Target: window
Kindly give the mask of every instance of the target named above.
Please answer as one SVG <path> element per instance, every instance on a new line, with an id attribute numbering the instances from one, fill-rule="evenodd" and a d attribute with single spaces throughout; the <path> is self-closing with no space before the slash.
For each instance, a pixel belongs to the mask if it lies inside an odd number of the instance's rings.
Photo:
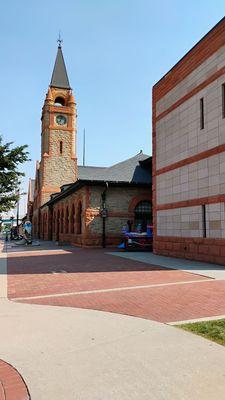
<path id="1" fill-rule="evenodd" d="M 68 233 L 69 223 L 69 211 L 67 206 L 66 210 L 65 223 L 65 233 Z"/>
<path id="2" fill-rule="evenodd" d="M 57 106 L 64 106 L 65 104 L 65 102 L 64 98 L 61 97 L 57 97 L 55 100 L 54 105 Z"/>
<path id="3" fill-rule="evenodd" d="M 62 154 L 63 150 L 63 143 L 64 142 L 60 141 L 60 154 Z"/>
<path id="4" fill-rule="evenodd" d="M 222 84 L 222 118 L 225 118 L 225 84 Z"/>
<path id="5" fill-rule="evenodd" d="M 205 239 L 207 235 L 206 234 L 206 206 L 204 205 L 202 205 L 202 226 L 203 232 L 203 236 Z"/>
<path id="6" fill-rule="evenodd" d="M 61 233 L 64 233 L 64 210 L 62 210 L 61 213 Z"/>
<path id="7" fill-rule="evenodd" d="M 53 233 L 55 233 L 56 227 L 56 214 L 54 210 L 53 216 L 52 225 L 52 229 Z"/>
<path id="8" fill-rule="evenodd" d="M 43 213 L 42 220 L 42 234 L 44 234 L 45 228 L 45 217 Z"/>
<path id="9" fill-rule="evenodd" d="M 202 97 L 200 100 L 200 129 L 204 129 L 204 100 Z"/>
<path id="10" fill-rule="evenodd" d="M 144 200 L 146 201 L 140 201 L 136 206 L 134 211 L 135 213 L 135 218 L 134 222 L 135 228 L 136 230 L 138 226 L 140 227 L 142 232 L 146 232 L 147 228 L 147 225 L 152 223 L 152 205 L 150 201 Z"/>
<path id="11" fill-rule="evenodd" d="M 77 234 L 82 234 L 82 205 L 80 201 L 78 208 L 77 217 Z"/>
<path id="12" fill-rule="evenodd" d="M 60 240 L 59 239 L 60 227 L 60 211 L 58 210 L 57 214 L 56 229 L 56 241 Z"/>
<path id="13" fill-rule="evenodd" d="M 74 230 L 75 216 L 75 208 L 73 203 L 71 213 L 71 220 L 70 231 L 73 235 L 74 234 Z"/>

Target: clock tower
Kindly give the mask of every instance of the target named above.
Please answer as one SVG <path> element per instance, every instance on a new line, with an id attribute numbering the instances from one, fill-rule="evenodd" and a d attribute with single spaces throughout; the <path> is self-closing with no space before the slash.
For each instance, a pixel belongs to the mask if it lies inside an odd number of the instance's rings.
<path id="1" fill-rule="evenodd" d="M 77 117 L 75 100 L 69 82 L 61 46 L 60 40 L 50 85 L 47 93 L 42 111 L 41 156 L 41 161 L 38 170 L 38 177 L 39 207 L 50 199 L 50 195 L 60 191 L 60 187 L 65 184 L 71 184 L 77 180 L 76 134 L 76 119 Z"/>

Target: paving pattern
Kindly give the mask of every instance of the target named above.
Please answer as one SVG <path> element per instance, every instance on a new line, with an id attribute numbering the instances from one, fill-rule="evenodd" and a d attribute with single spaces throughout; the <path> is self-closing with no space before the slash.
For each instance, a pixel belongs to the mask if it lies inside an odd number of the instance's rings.
<path id="1" fill-rule="evenodd" d="M 135 289 L 117 292 L 99 293 L 77 294 L 64 297 L 55 297 L 18 300 L 19 302 L 47 305 L 63 306 L 98 310 L 130 315 L 162 322 L 174 322 L 213 316 L 225 315 L 225 286 L 224 282 L 219 281 L 211 283 L 208 282 L 201 285 L 195 283 L 186 285 L 174 285 L 143 289 Z"/>
<path id="2" fill-rule="evenodd" d="M 26 385 L 23 379 L 19 373 L 14 367 L 2 360 L 0 360 L 0 400 L 29 400 L 30 396 Z"/>
<path id="3" fill-rule="evenodd" d="M 207 277 L 179 270 L 175 270 L 159 266 L 122 258 L 106 253 L 100 249 L 54 248 L 56 247 L 30 249 L 10 248 L 8 255 L 8 297 L 15 301 L 26 303 L 92 309 L 130 315 L 163 322 L 172 322 L 221 315 L 225 315 L 225 281 L 212 279 Z"/>
<path id="4" fill-rule="evenodd" d="M 203 280 L 206 278 L 181 271 L 169 269 L 161 267 L 119 258 L 106 254 L 101 250 L 87 250 L 79 249 L 70 251 L 54 250 L 50 252 L 44 251 L 27 252 L 9 253 L 8 262 L 8 294 L 9 298 L 25 297 L 55 294 L 61 294 L 70 292 L 98 290 L 120 288 L 132 286 L 160 284 L 184 281 Z"/>

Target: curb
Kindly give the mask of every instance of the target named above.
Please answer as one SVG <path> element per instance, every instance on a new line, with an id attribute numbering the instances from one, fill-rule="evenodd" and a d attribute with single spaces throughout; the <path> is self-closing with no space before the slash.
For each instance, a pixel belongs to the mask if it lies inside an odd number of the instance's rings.
<path id="1" fill-rule="evenodd" d="M 207 317 L 202 317 L 193 319 L 170 322 L 168 322 L 165 324 L 173 326 L 185 324 L 200 322 L 214 321 L 218 320 L 225 319 L 225 315 L 217 315 L 213 316 Z"/>

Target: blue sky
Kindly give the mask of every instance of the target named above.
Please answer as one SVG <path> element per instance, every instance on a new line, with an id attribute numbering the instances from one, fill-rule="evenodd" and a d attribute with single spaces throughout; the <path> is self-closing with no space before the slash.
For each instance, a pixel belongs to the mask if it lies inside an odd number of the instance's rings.
<path id="1" fill-rule="evenodd" d="M 91 165 L 109 165 L 135 155 L 141 148 L 147 154 L 151 154 L 151 87 L 205 34 L 224 16 L 225 8 L 224 0 L 173 1 L 129 0 L 37 0 L 12 0 L 0 2 L 0 41 L 1 45 L 0 78 L 1 94 L 0 98 L 1 116 L 0 131 L 6 141 L 13 141 L 17 144 L 28 144 L 32 161 L 22 167 L 27 176 L 24 182 L 24 189 L 29 176 L 33 177 L 35 160 L 40 158 L 40 125 L 41 109 L 50 80 L 57 50 L 57 36 L 60 28 L 63 39 L 63 51 L 71 86 L 73 87 L 78 109 L 78 160 L 82 163 L 82 130 L 86 128 L 86 164 Z"/>

